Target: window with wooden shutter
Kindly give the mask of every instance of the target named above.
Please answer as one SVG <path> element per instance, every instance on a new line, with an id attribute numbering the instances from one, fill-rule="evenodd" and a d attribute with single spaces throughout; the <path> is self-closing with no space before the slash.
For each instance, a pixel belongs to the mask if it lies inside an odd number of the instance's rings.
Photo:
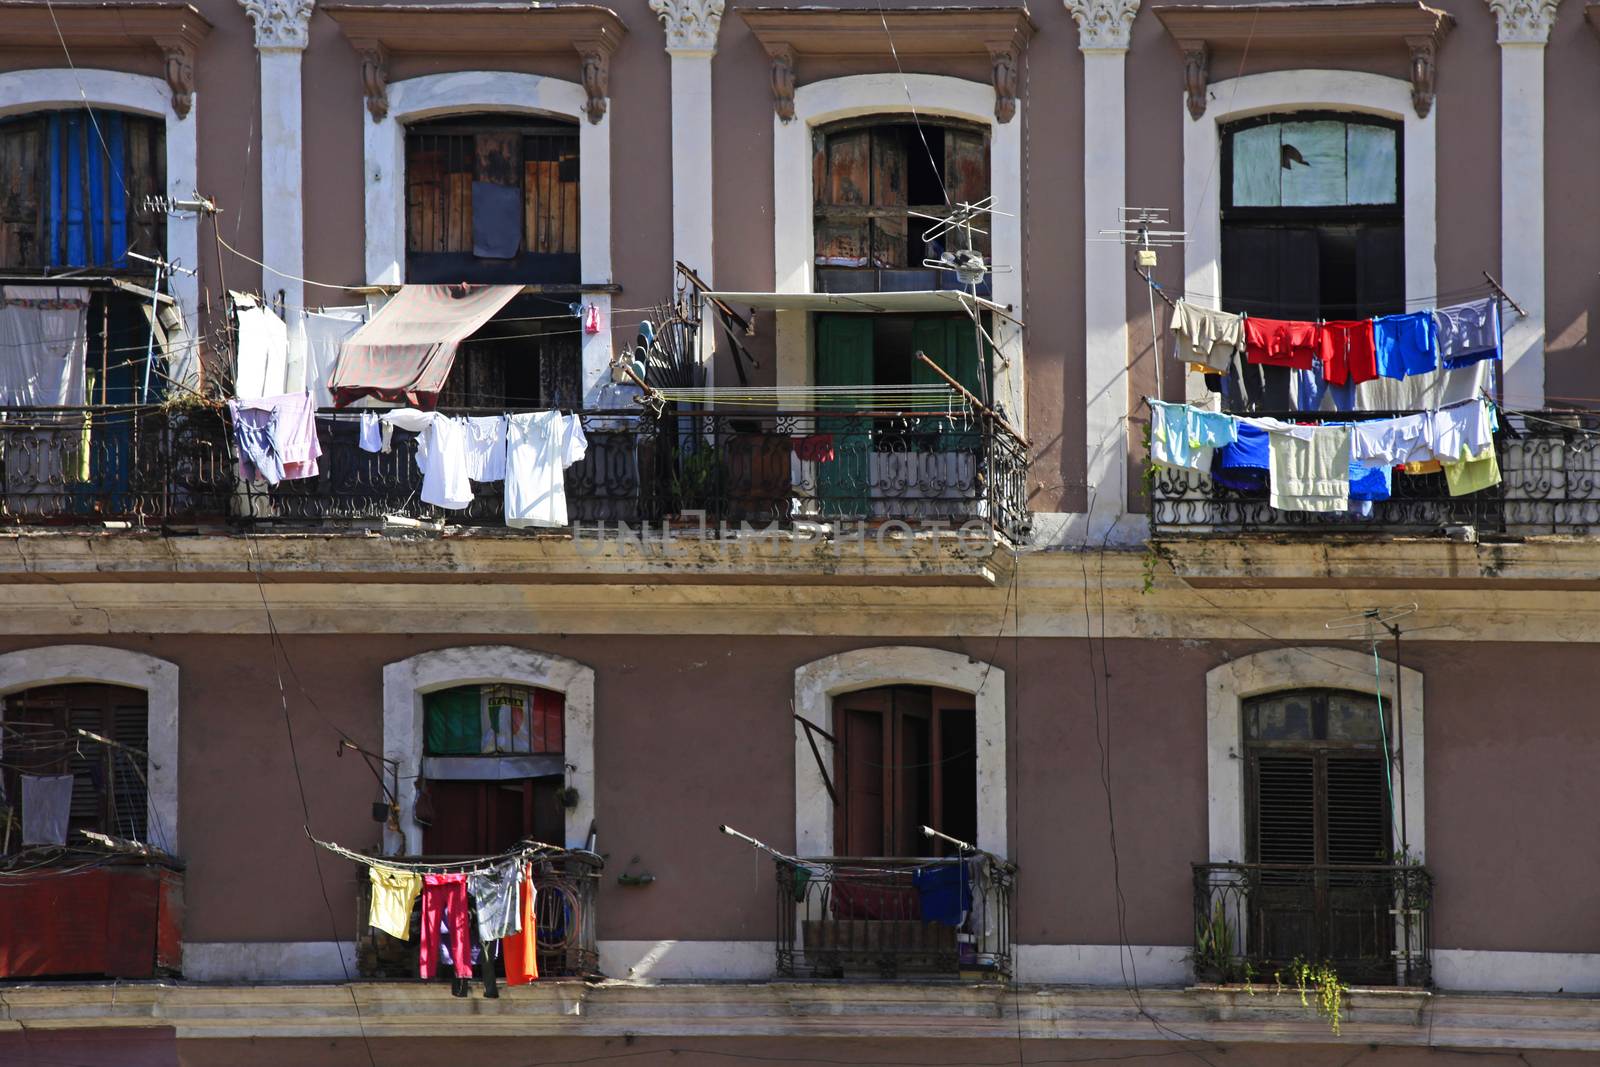
<path id="1" fill-rule="evenodd" d="M 501 116 L 456 117 L 409 125 L 406 136 L 407 281 L 414 283 L 493 283 L 558 284 L 580 282 L 578 133 L 576 124 L 551 119 L 522 123 Z"/>
<path id="2" fill-rule="evenodd" d="M 891 686 L 840 695 L 834 701 L 835 771 L 838 795 L 835 826 L 835 853 L 844 857 L 912 857 L 949 855 L 947 844 L 924 836 L 919 829 L 926 824 L 969 843 L 977 836 L 977 794 L 975 713 L 971 695 L 932 687 Z"/>
<path id="3" fill-rule="evenodd" d="M 78 831 L 87 830 L 149 843 L 147 779 L 148 716 L 145 691 L 118 686 L 85 684 L 42 687 L 8 695 L 4 699 L 4 770 L 5 806 L 20 820 L 21 775 L 73 775 L 68 844 L 73 843 Z M 20 847 L 20 824 L 15 824 L 8 839 L 8 852 Z M 85 736 L 80 730 L 98 736 L 102 741 Z"/>
<path id="4" fill-rule="evenodd" d="M 67 267 L 89 267 L 149 274 L 149 266 L 128 256 L 130 249 L 148 256 L 161 256 L 165 249 L 165 216 L 146 204 L 146 197 L 166 195 L 164 123 L 157 119 L 111 110 L 79 108 L 32 113 L 0 120 L 0 269 L 28 271 Z"/>
<path id="5" fill-rule="evenodd" d="M 933 220 L 918 215 L 943 217 L 955 203 L 977 201 L 989 195 L 989 133 L 984 127 L 943 121 L 906 121 L 871 119 L 832 124 L 815 130 L 813 163 L 815 267 L 818 292 L 908 291 L 957 287 L 953 274 L 925 267 L 924 259 L 937 259 L 945 247 L 923 239 Z M 987 234 L 974 234 L 974 248 L 987 254 Z"/>

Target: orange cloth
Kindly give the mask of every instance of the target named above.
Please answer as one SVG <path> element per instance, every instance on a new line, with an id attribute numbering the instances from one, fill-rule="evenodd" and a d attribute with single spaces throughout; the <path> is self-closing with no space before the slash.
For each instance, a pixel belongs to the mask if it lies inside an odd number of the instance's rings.
<path id="1" fill-rule="evenodd" d="M 519 932 L 503 939 L 502 947 L 507 985 L 529 984 L 539 978 L 537 958 L 537 928 L 535 902 L 536 893 L 532 878 L 531 865 L 524 865 L 522 873 L 520 906 L 521 912 L 521 928 Z"/>
<path id="2" fill-rule="evenodd" d="M 1439 473 L 1444 468 L 1438 459 L 1405 463 L 1402 470 L 1409 475 L 1417 475 Z"/>

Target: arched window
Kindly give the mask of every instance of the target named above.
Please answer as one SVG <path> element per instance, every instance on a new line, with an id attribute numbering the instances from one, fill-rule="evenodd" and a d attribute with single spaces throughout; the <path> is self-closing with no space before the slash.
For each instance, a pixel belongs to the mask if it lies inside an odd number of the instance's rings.
<path id="1" fill-rule="evenodd" d="M 149 266 L 127 256 L 130 249 L 152 257 L 162 256 L 166 250 L 165 216 L 146 205 L 146 198 L 166 194 L 164 123 L 158 119 L 111 110 L 78 108 L 35 112 L 0 120 L 0 269 L 29 271 L 66 267 L 92 267 L 149 273 Z"/>
<path id="2" fill-rule="evenodd" d="M 943 216 L 956 202 L 974 202 L 990 195 L 989 132 L 985 127 L 951 120 L 873 119 L 838 122 L 817 128 L 813 133 L 814 219 L 816 290 L 821 292 L 902 291 L 960 287 L 951 273 L 924 267 L 924 259 L 938 259 L 946 244 L 926 241 L 923 234 L 936 223 L 918 215 Z M 974 247 L 988 255 L 988 234 L 974 234 Z"/>

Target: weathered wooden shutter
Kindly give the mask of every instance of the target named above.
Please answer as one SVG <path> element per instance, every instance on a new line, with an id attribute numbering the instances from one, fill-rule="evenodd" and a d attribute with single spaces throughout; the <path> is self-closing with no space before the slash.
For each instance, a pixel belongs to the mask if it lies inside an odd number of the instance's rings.
<path id="1" fill-rule="evenodd" d="M 1252 757 L 1252 795 L 1255 829 L 1253 862 L 1265 864 L 1311 865 L 1317 861 L 1317 837 L 1316 758 L 1309 754 L 1269 754 L 1257 752 Z"/>

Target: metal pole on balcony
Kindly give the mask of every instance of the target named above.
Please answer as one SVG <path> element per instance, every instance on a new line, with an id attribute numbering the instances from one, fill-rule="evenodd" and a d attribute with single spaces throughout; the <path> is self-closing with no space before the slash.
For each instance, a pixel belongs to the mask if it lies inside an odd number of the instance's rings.
<path id="1" fill-rule="evenodd" d="M 1384 623 L 1385 628 L 1393 635 L 1395 646 L 1396 703 L 1396 736 L 1400 767 L 1401 790 L 1400 795 L 1400 812 L 1402 855 L 1409 860 L 1409 848 L 1407 822 L 1405 751 L 1404 746 L 1404 720 L 1403 716 L 1404 702 L 1404 690 L 1401 661 L 1401 629 L 1396 623 Z"/>

